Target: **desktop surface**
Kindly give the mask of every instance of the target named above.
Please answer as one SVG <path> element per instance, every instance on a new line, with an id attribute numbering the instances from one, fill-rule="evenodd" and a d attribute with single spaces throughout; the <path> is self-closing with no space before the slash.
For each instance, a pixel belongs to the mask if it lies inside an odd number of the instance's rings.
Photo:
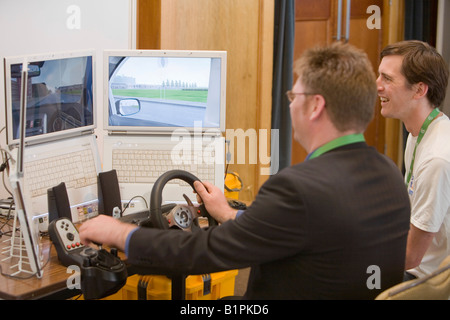
<path id="1" fill-rule="evenodd" d="M 73 289 L 68 288 L 67 280 L 75 274 L 70 270 L 59 262 L 55 248 L 48 236 L 43 236 L 41 242 L 44 259 L 43 277 L 39 279 L 35 276 L 27 275 L 19 277 L 12 277 L 3 275 L 12 273 L 7 270 L 8 264 L 1 260 L 2 273 L 0 276 L 0 299 L 14 300 L 49 299 L 66 299 L 81 294 L 81 290 Z M 2 252 L 5 247 L 9 246 L 8 237 L 3 236 L 0 241 L 0 251 Z M 121 251 L 118 256 L 123 260 L 125 256 Z"/>

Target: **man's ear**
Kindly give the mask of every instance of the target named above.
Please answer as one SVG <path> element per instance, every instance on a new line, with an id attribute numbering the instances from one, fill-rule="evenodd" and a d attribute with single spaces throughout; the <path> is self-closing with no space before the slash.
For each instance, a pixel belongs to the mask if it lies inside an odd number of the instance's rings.
<path id="1" fill-rule="evenodd" d="M 312 111 L 310 115 L 310 119 L 312 120 L 316 120 L 320 118 L 325 110 L 326 102 L 323 96 L 318 94 L 312 97 L 312 102 L 311 100 L 312 107 Z"/>
<path id="2" fill-rule="evenodd" d="M 416 83 L 418 84 L 413 85 L 414 97 L 414 99 L 420 99 L 426 96 L 428 91 L 428 85 L 422 82 Z"/>

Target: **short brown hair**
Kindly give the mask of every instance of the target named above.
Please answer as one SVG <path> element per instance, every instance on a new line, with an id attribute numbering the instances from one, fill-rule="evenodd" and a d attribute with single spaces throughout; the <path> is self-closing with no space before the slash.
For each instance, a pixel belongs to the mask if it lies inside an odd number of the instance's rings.
<path id="1" fill-rule="evenodd" d="M 449 70 L 445 61 L 435 48 L 424 42 L 416 40 L 408 40 L 388 45 L 381 52 L 381 59 L 386 56 L 393 55 L 398 55 L 403 57 L 401 72 L 406 79 L 410 87 L 415 84 L 422 82 L 428 85 L 427 97 L 431 104 L 436 107 L 440 107 L 444 100 L 448 83 L 449 74 Z"/>
<path id="2" fill-rule="evenodd" d="M 326 102 L 326 108 L 334 125 L 338 130 L 343 131 L 351 129 L 364 130 L 373 118 L 375 103 L 377 95 L 376 76 L 365 52 L 351 45 L 337 42 L 329 46 L 323 47 L 318 47 L 305 51 L 295 64 L 294 71 L 300 78 L 307 91 L 313 93 L 322 95 Z"/>

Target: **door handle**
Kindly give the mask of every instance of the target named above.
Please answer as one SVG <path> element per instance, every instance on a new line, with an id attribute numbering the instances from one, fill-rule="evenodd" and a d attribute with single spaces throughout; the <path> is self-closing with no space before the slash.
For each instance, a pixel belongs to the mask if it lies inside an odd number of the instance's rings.
<path id="1" fill-rule="evenodd" d="M 341 40 L 341 35 L 342 17 L 342 0 L 338 0 L 338 5 L 337 22 L 337 29 L 336 40 L 339 41 Z"/>
<path id="2" fill-rule="evenodd" d="M 336 39 L 337 41 L 341 41 L 342 33 L 342 25 L 343 5 L 343 0 L 338 0 L 338 4 L 337 23 L 337 28 Z M 345 42 L 349 42 L 350 32 L 350 22 L 351 4 L 351 0 L 346 0 L 346 7 L 345 36 Z"/>
<path id="3" fill-rule="evenodd" d="M 351 0 L 347 0 L 346 20 L 346 31 L 345 42 L 347 42 L 349 41 L 350 33 L 350 22 L 351 4 Z"/>

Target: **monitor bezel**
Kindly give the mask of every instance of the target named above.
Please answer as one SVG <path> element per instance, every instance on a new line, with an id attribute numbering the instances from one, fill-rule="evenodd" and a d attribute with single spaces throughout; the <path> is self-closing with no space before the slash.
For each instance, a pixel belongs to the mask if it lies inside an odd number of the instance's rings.
<path id="1" fill-rule="evenodd" d="M 200 128 L 192 127 L 181 127 L 188 132 L 197 132 L 201 130 L 204 133 L 211 133 L 215 135 L 221 132 L 225 132 L 226 116 L 226 90 L 227 68 L 227 51 L 198 50 L 104 50 L 103 55 L 103 94 L 103 127 L 110 134 L 120 134 L 129 133 L 133 134 L 144 133 L 164 134 L 172 132 L 181 128 L 172 126 L 166 127 L 162 126 L 156 127 L 146 127 L 144 128 L 136 126 L 113 126 L 109 124 L 109 57 L 178 57 L 185 58 L 189 57 L 208 58 L 220 58 L 221 63 L 220 86 L 220 112 L 219 127 L 212 127 L 204 126 Z"/>
<path id="2" fill-rule="evenodd" d="M 96 58 L 96 54 L 95 50 L 91 49 L 89 50 L 43 53 L 5 57 L 4 62 L 5 98 L 6 137 L 7 146 L 13 147 L 18 146 L 20 139 L 18 138 L 14 139 L 13 130 L 13 123 L 11 106 L 12 106 L 11 72 L 11 65 L 18 64 L 22 64 L 25 60 L 28 64 L 34 62 L 55 60 L 73 58 L 91 57 L 92 61 L 92 91 L 93 97 L 92 101 L 93 105 L 93 124 L 76 128 L 68 129 L 61 131 L 48 133 L 26 137 L 23 142 L 27 145 L 32 145 L 48 141 L 52 141 L 80 135 L 87 133 L 92 133 L 97 127 L 97 111 Z"/>

